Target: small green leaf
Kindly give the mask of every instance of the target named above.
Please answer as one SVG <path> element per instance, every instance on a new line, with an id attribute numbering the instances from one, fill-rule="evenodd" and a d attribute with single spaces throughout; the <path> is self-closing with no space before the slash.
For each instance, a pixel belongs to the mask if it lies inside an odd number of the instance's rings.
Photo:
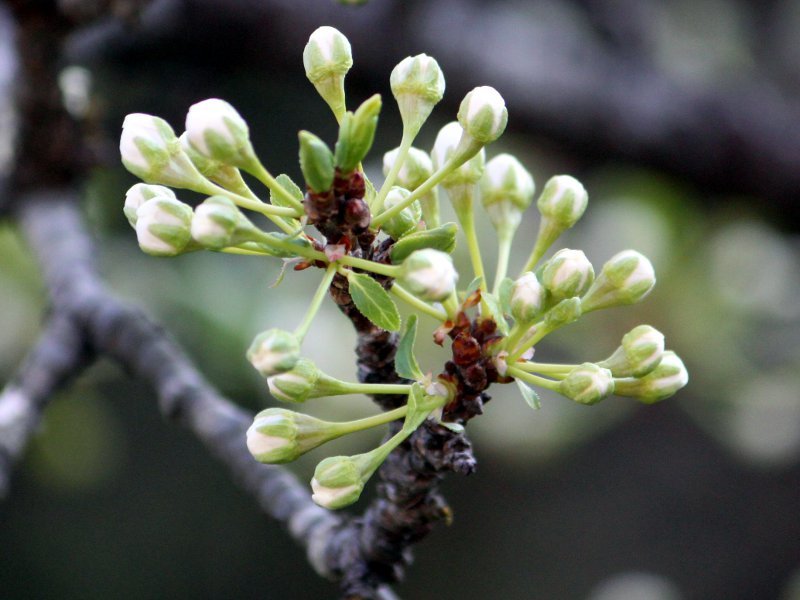
<path id="1" fill-rule="evenodd" d="M 510 305 L 512 290 L 514 282 L 511 278 L 506 277 L 501 281 L 498 294 L 500 306 L 503 311 L 504 315 L 510 314 Z"/>
<path id="2" fill-rule="evenodd" d="M 465 292 L 465 299 L 471 295 L 479 289 L 482 283 L 483 279 L 482 277 L 475 277 L 472 281 L 467 288 Z"/>
<path id="3" fill-rule="evenodd" d="M 427 418 L 430 414 L 437 406 L 441 406 L 440 399 L 432 396 L 426 396 L 419 383 L 414 383 L 409 394 L 407 403 L 408 409 L 402 430 L 409 434 L 418 428 Z"/>
<path id="4" fill-rule="evenodd" d="M 278 184 L 282 186 L 290 195 L 298 201 L 302 202 L 304 198 L 303 192 L 289 176 L 285 174 L 280 174 L 275 178 Z M 277 206 L 290 207 L 289 203 L 281 196 L 270 191 L 270 203 Z"/>
<path id="5" fill-rule="evenodd" d="M 463 425 L 453 422 L 445 422 L 441 421 L 438 423 L 442 426 L 455 433 L 463 433 L 465 429 Z"/>
<path id="6" fill-rule="evenodd" d="M 433 229 L 414 232 L 405 236 L 394 244 L 390 253 L 391 260 L 395 264 L 402 263 L 408 255 L 417 250 L 425 248 L 431 248 L 445 252 L 450 253 L 455 249 L 456 243 L 456 236 L 458 229 L 457 224 L 450 222 Z"/>
<path id="7" fill-rule="evenodd" d="M 541 408 L 540 398 L 537 392 L 519 379 L 515 379 L 517 386 L 518 386 L 523 397 L 526 402 L 532 409 L 537 410 Z"/>
<path id="8" fill-rule="evenodd" d="M 401 324 L 400 314 L 395 304 L 384 288 L 369 275 L 351 272 L 348 275 L 349 288 L 350 294 L 358 310 L 368 319 L 380 328 L 390 331 L 398 331 Z"/>
<path id="9" fill-rule="evenodd" d="M 420 380 L 424 377 L 414 354 L 414 346 L 417 328 L 417 315 L 413 314 L 408 317 L 401 337 L 398 343 L 395 359 L 395 370 L 399 376 L 413 380 Z"/>
<path id="10" fill-rule="evenodd" d="M 300 131 L 298 135 L 300 144 L 299 156 L 301 169 L 307 184 L 314 192 L 321 193 L 330 189 L 334 178 L 334 159 L 333 154 L 323 140 L 308 131 Z"/>
<path id="11" fill-rule="evenodd" d="M 485 291 L 482 295 L 482 299 L 486 304 L 492 314 L 492 316 L 496 323 L 499 331 L 502 335 L 508 335 L 509 331 L 508 325 L 503 315 L 503 312 L 496 296 Z"/>

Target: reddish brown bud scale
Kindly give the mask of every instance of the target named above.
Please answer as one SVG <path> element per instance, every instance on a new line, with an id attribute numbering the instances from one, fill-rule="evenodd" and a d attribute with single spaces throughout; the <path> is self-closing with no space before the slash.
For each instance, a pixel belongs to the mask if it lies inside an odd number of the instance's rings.
<path id="1" fill-rule="evenodd" d="M 454 362 L 460 366 L 473 364 L 479 360 L 481 356 L 481 349 L 480 345 L 476 339 L 466 334 L 460 334 L 453 340 L 452 349 Z"/>

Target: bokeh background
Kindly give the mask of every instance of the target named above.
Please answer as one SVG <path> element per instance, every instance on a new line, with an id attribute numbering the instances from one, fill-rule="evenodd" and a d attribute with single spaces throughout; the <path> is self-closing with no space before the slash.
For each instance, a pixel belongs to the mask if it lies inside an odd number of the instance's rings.
<path id="1" fill-rule="evenodd" d="M 228 99 L 248 119 L 257 151 L 269 169 L 298 177 L 296 132 L 306 128 L 333 142 L 335 122 L 304 76 L 300 53 L 309 34 L 321 24 L 335 25 L 351 39 L 355 62 L 347 83 L 351 108 L 375 91 L 384 94 L 384 109 L 368 171 L 379 181 L 381 154 L 399 144 L 399 119 L 387 84 L 391 67 L 407 55 L 427 52 L 440 60 L 448 91 L 415 145 L 429 150 L 439 126 L 453 119 L 462 95 L 476 85 L 494 85 L 508 100 L 509 130 L 487 153 L 514 152 L 532 172 L 540 188 L 553 173 L 573 173 L 590 192 L 590 210 L 560 245 L 583 249 L 597 267 L 621 248 L 636 248 L 652 258 L 660 281 L 643 305 L 597 313 L 547 339 L 536 352 L 543 361 L 598 360 L 610 354 L 624 332 L 644 321 L 664 332 L 691 372 L 691 384 L 674 398 L 649 408 L 616 397 L 589 409 L 543 392 L 541 409 L 533 412 L 511 387 L 495 389 L 485 415 L 470 424 L 480 471 L 468 479 L 448 478 L 445 488 L 456 518 L 416 547 L 416 562 L 399 592 L 406 598 L 527 598 L 607 600 L 800 599 L 800 243 L 800 1 L 723 0 L 372 0 L 364 6 L 343 6 L 328 0 L 161 0 L 151 3 L 138 26 L 102 22 L 71 39 L 62 79 L 65 103 L 95 124 L 102 163 L 91 174 L 83 198 L 110 288 L 145 308 L 167 326 L 216 386 L 253 411 L 275 403 L 243 355 L 255 333 L 298 321 L 318 278 L 311 272 L 292 273 L 274 290 L 279 264 L 265 260 L 200 253 L 164 261 L 141 254 L 121 210 L 125 190 L 136 181 L 118 165 L 117 138 L 124 114 L 144 111 L 165 117 L 180 131 L 187 106 L 208 96 Z M 160 418 L 152 391 L 105 361 L 94 366 L 54 401 L 0 511 L 0 598 L 333 598 L 336 588 L 318 578 L 281 528 L 268 520 L 191 435 Z M 0 382 L 7 381 L 37 337 L 46 302 L 36 264 L 17 230 L 0 222 Z M 354 333 L 330 303 L 324 308 L 303 350 L 337 377 L 353 378 Z M 337 420 L 366 415 L 372 410 L 365 398 L 355 397 L 310 403 L 307 411 Z M 518 233 L 511 270 L 521 267 L 533 242 L 537 215 L 529 214 Z M 10 158 L 9 116 L 0 109 L 0 169 Z M 366 434 L 338 442 L 336 451 L 363 451 L 377 440 Z M 487 264 L 494 264 L 494 233 L 483 219 L 481 234 Z M 306 479 L 328 447 L 291 466 Z M 0 85 L 8 85 L 9 56 L 0 56 Z M 432 350 L 422 361 L 434 366 L 442 358 Z M 467 270 L 468 259 L 460 247 L 455 260 Z"/>

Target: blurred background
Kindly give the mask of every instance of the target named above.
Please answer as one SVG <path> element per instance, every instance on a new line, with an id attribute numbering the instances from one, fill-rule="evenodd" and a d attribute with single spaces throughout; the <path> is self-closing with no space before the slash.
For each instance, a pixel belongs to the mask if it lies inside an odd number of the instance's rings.
<path id="1" fill-rule="evenodd" d="M 122 120 L 131 111 L 161 115 L 180 132 L 187 107 L 210 96 L 227 99 L 247 118 L 257 152 L 270 171 L 298 177 L 296 132 L 307 128 L 333 143 L 335 121 L 304 76 L 301 57 L 307 36 L 319 25 L 334 25 L 352 41 L 355 65 L 348 78 L 349 107 L 380 91 L 384 108 L 368 172 L 379 181 L 381 156 L 400 142 L 400 122 L 387 82 L 392 67 L 407 55 L 425 52 L 437 58 L 447 79 L 447 93 L 415 145 L 428 150 L 440 126 L 454 118 L 460 98 L 475 85 L 494 85 L 507 100 L 509 129 L 486 153 L 514 152 L 541 185 L 555 173 L 579 177 L 591 194 L 588 212 L 558 247 L 582 248 L 597 267 L 619 250 L 632 247 L 651 257 L 660 281 L 643 305 L 593 314 L 537 346 L 537 358 L 557 362 L 605 359 L 631 327 L 646 322 L 663 331 L 690 371 L 690 384 L 675 397 L 650 408 L 616 397 L 590 409 L 542 392 L 542 409 L 532 412 L 512 387 L 495 387 L 485 415 L 469 424 L 480 468 L 469 480 L 449 477 L 444 488 L 456 518 L 416 547 L 416 563 L 398 592 L 405 598 L 535 598 L 578 600 L 800 599 L 800 237 L 800 0 L 372 0 L 363 6 L 343 6 L 328 0 L 160 0 L 150 4 L 138 26 L 104 21 L 71 38 L 61 79 L 66 105 L 95 124 L 98 154 L 108 161 L 93 171 L 83 195 L 105 275 L 113 291 L 145 308 L 169 329 L 220 391 L 254 411 L 275 404 L 243 354 L 257 331 L 298 321 L 319 278 L 310 271 L 289 274 L 277 290 L 278 262 L 200 252 L 169 260 L 142 255 L 121 211 L 125 190 L 136 181 L 120 166 L 116 146 Z M 108 362 L 98 363 L 53 402 L 0 511 L 0 598 L 333 598 L 336 589 L 313 574 L 303 555 L 188 433 L 160 418 L 152 391 Z M 15 227 L 4 221 L 0 230 L 0 383 L 6 383 L 36 339 L 46 302 L 37 266 Z M 354 335 L 347 321 L 328 303 L 303 349 L 335 376 L 352 380 Z M 328 418 L 351 419 L 373 411 L 365 397 L 312 402 L 307 411 Z M 523 266 L 538 223 L 533 210 L 518 232 L 511 272 Z M 0 106 L 0 169 L 8 166 L 10 142 L 7 107 Z M 331 448 L 326 447 L 290 466 L 305 480 Z M 367 434 L 338 442 L 336 452 L 360 452 L 377 442 Z M 484 218 L 481 234 L 486 264 L 494 264 L 494 233 Z M 8 84 L 9 57 L 0 55 L 0 86 Z M 421 360 L 432 369 L 442 357 L 432 351 Z M 468 271 L 466 251 L 457 249 L 456 262 Z"/>

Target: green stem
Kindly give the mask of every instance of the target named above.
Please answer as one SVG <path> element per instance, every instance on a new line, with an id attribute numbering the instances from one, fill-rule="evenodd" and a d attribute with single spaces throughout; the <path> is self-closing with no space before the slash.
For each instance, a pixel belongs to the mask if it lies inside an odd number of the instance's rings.
<path id="1" fill-rule="evenodd" d="M 324 253 L 310 248 L 305 248 L 297 245 L 285 240 L 276 239 L 259 230 L 256 233 L 258 242 L 276 249 L 285 251 L 310 260 L 317 261 L 322 261 L 326 263 L 330 262 Z"/>
<path id="2" fill-rule="evenodd" d="M 454 321 L 459 311 L 459 305 L 457 297 L 455 290 L 442 304 L 449 319 Z"/>
<path id="3" fill-rule="evenodd" d="M 248 165 L 246 170 L 254 176 L 277 196 L 290 206 L 303 211 L 302 203 L 289 193 L 268 171 L 257 158 L 254 158 L 251 165 Z"/>
<path id="4" fill-rule="evenodd" d="M 347 255 L 337 260 L 340 264 L 372 272 L 381 275 L 395 278 L 400 274 L 401 265 L 388 265 Z"/>
<path id="5" fill-rule="evenodd" d="M 380 190 L 374 199 L 370 207 L 373 214 L 377 214 L 382 211 L 385 199 L 404 163 L 415 136 L 411 134 L 408 130 L 404 128 L 400 146 L 395 160 Z"/>
<path id="6" fill-rule="evenodd" d="M 338 436 L 353 433 L 357 431 L 361 431 L 388 423 L 403 417 L 407 412 L 408 408 L 407 404 L 395 409 L 364 418 L 347 422 L 337 423 L 335 429 Z"/>
<path id="7" fill-rule="evenodd" d="M 523 371 L 516 367 L 509 366 L 507 372 L 511 376 L 531 384 L 539 386 L 552 391 L 558 391 L 559 387 L 559 382 L 542 377 Z"/>
<path id="8" fill-rule="evenodd" d="M 504 231 L 498 232 L 498 257 L 493 290 L 493 294 L 499 294 L 501 284 L 507 273 L 513 239 L 513 232 Z"/>
<path id="9" fill-rule="evenodd" d="M 426 302 L 418 298 L 406 290 L 401 286 L 395 282 L 390 289 L 390 292 L 405 302 L 423 313 L 427 314 L 432 317 L 443 322 L 447 320 L 447 314 L 437 309 Z"/>
<path id="10" fill-rule="evenodd" d="M 298 340 L 302 341 L 306 334 L 323 301 L 326 296 L 337 268 L 337 264 L 329 264 L 327 268 L 324 276 L 318 287 L 307 312 L 303 320 L 294 332 Z"/>
<path id="11" fill-rule="evenodd" d="M 281 229 L 286 233 L 290 234 L 294 232 L 294 228 L 280 217 L 298 218 L 305 213 L 301 211 L 300 213 L 295 209 L 287 207 L 280 207 L 267 204 L 259 200 L 254 200 L 230 191 L 208 180 L 208 185 L 203 188 L 197 189 L 198 192 L 213 195 L 222 195 L 228 197 L 237 205 L 243 208 L 257 212 L 266 216 Z"/>
<path id="12" fill-rule="evenodd" d="M 509 354 L 508 361 L 509 365 L 515 363 L 526 351 L 544 338 L 550 331 L 545 325 L 545 321 L 540 321 L 527 330 L 526 334 L 531 336 L 526 340 L 524 335 L 522 344 Z"/>
<path id="13" fill-rule="evenodd" d="M 571 371 L 577 367 L 577 365 L 565 364 L 555 364 L 539 363 L 527 361 L 528 362 L 515 363 L 514 367 L 529 373 L 537 373 L 545 375 L 550 375 L 554 377 L 560 378 L 567 375 Z"/>
<path id="14" fill-rule="evenodd" d="M 350 388 L 350 393 L 359 393 L 368 395 L 379 394 L 403 394 L 407 395 L 411 389 L 411 384 L 384 384 L 376 383 L 372 384 L 366 383 L 349 383 L 345 384 Z"/>
<path id="15" fill-rule="evenodd" d="M 257 256 L 264 256 L 268 254 L 262 251 L 261 251 L 244 248 L 234 247 L 228 247 L 220 250 L 220 252 L 230 254 L 240 255 Z"/>

